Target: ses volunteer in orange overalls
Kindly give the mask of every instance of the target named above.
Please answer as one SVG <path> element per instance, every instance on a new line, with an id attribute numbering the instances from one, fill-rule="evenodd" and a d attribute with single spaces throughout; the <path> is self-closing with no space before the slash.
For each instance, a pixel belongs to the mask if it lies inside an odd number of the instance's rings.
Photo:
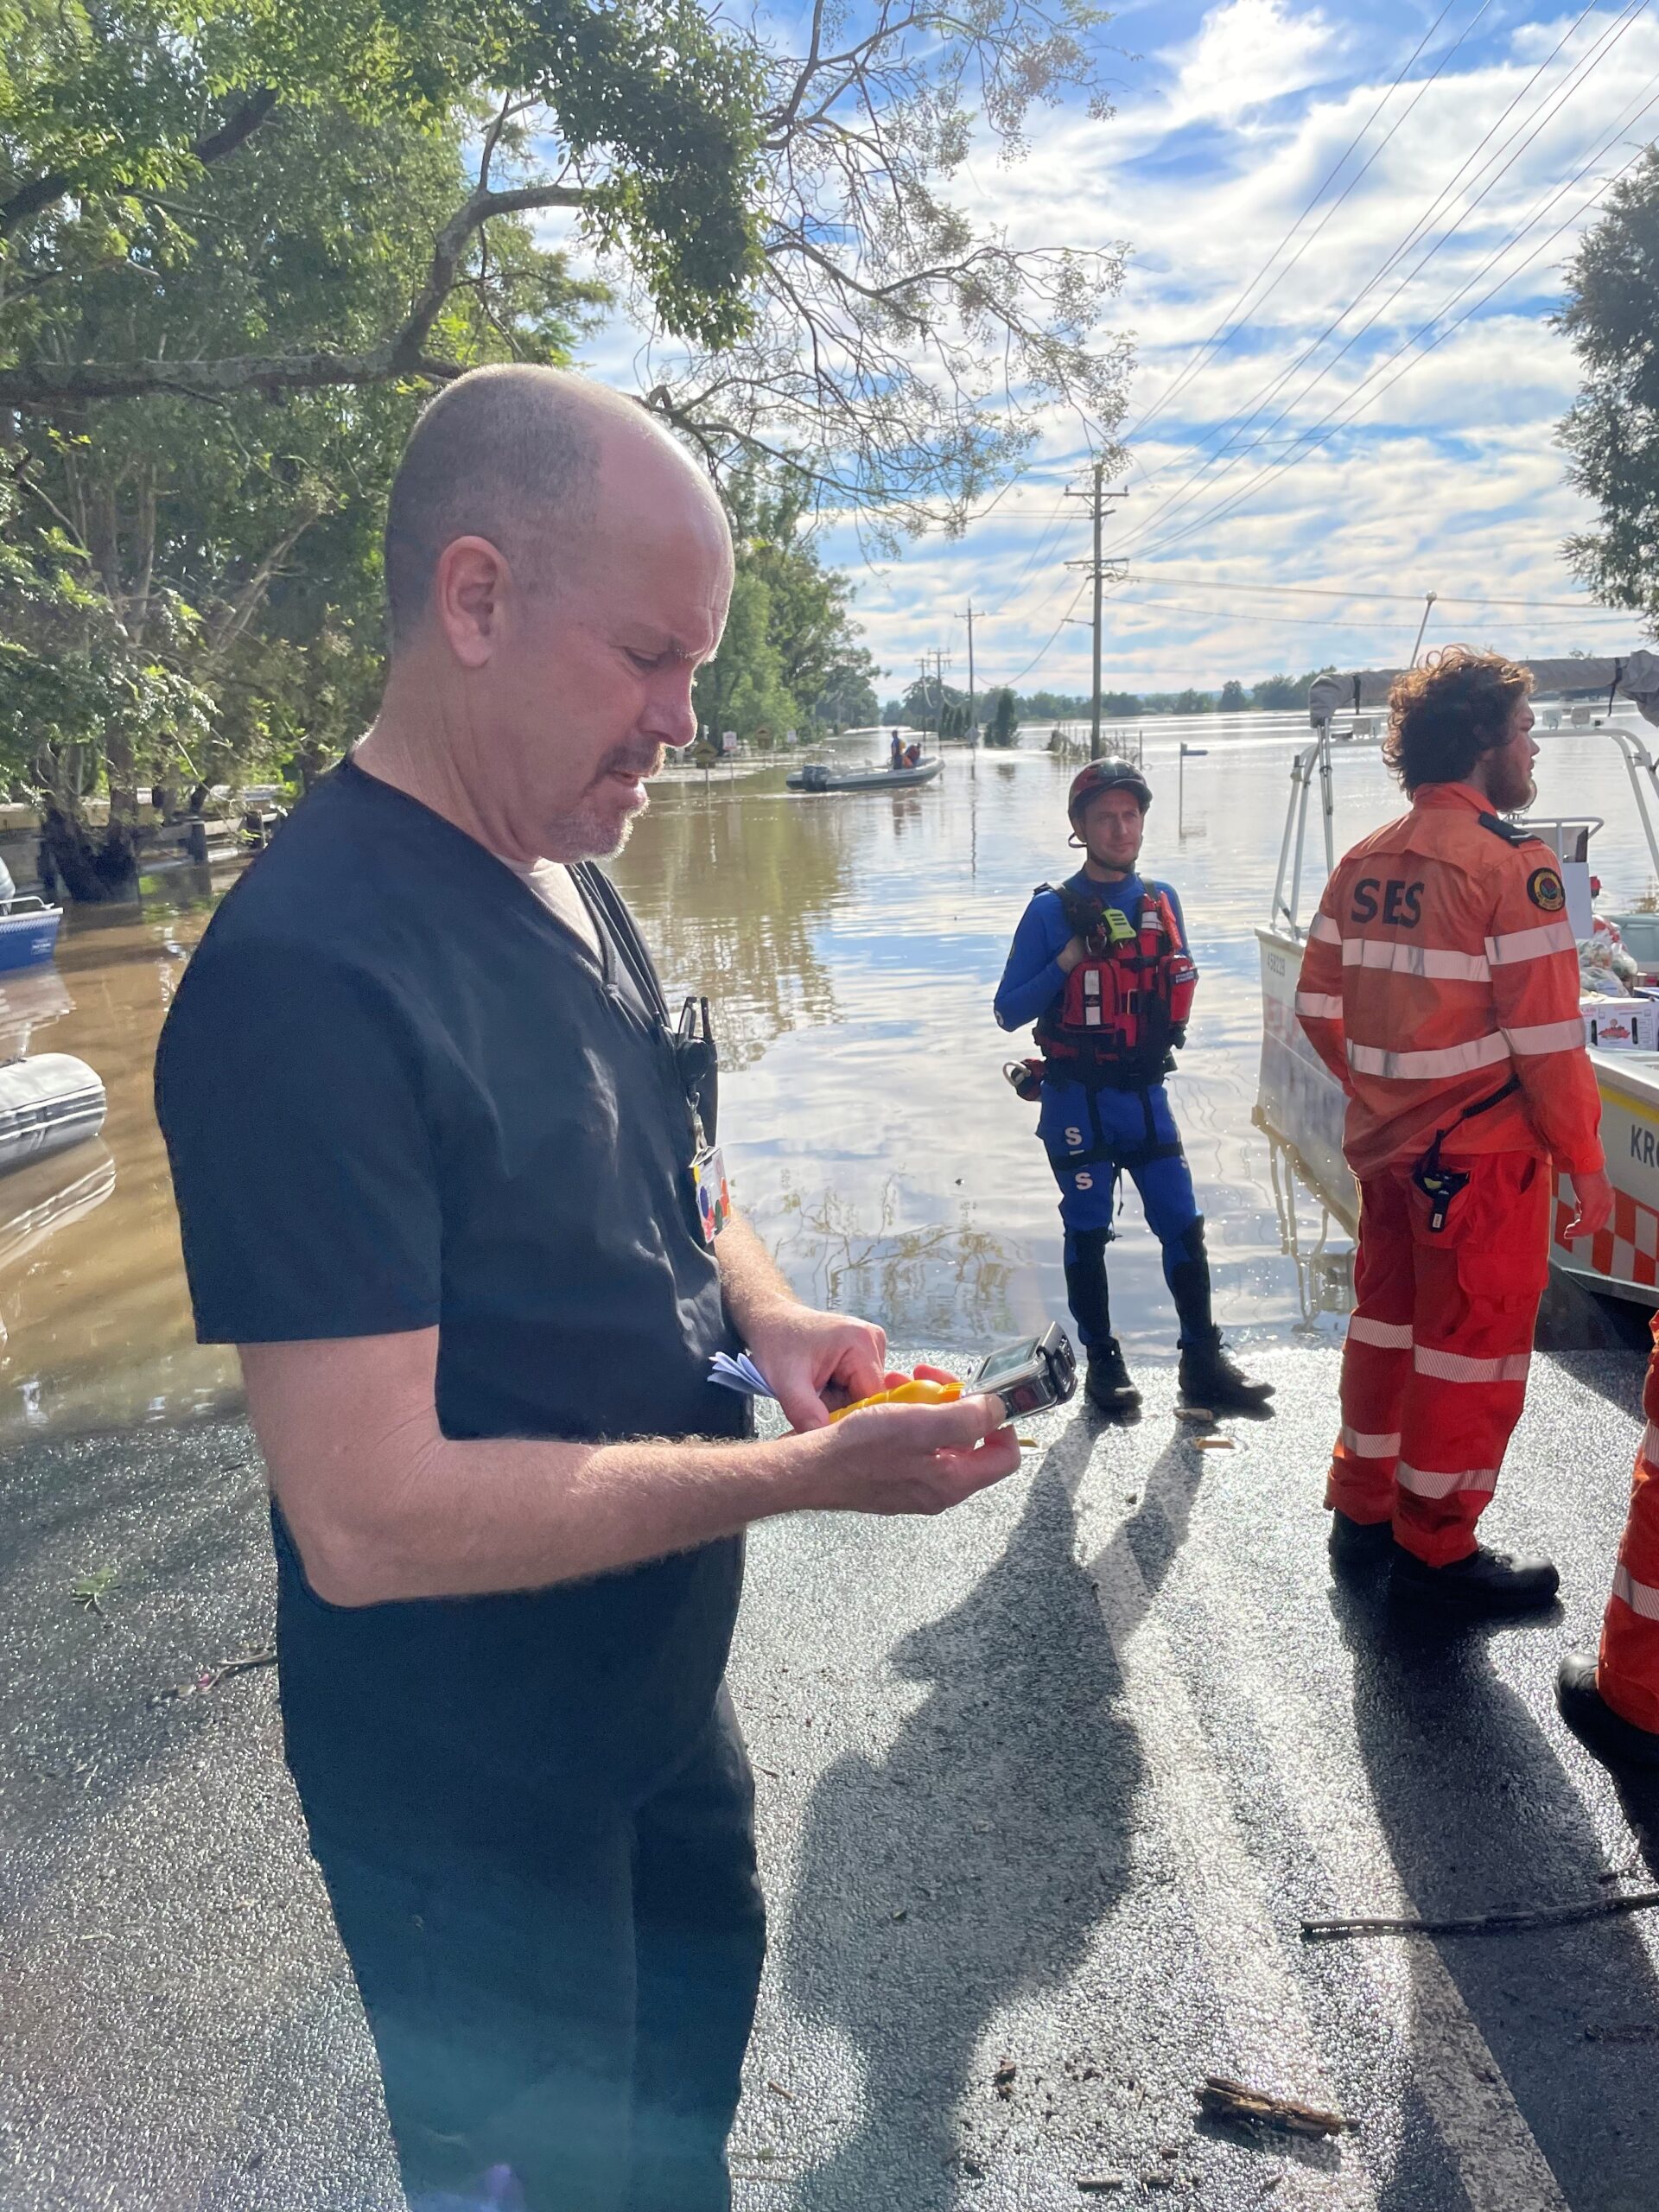
<path id="1" fill-rule="evenodd" d="M 1554 852 L 1502 817 L 1533 799 L 1530 674 L 1500 658 L 1450 646 L 1395 683 L 1385 756 L 1413 801 L 1411 811 L 1355 847 L 1332 875 L 1312 926 L 1296 1001 L 1306 1036 L 1349 1094 L 1344 1149 L 1362 1192 L 1356 1299 L 1343 1361 L 1341 1427 L 1326 1490 L 1338 1564 L 1391 1554 L 1395 1590 L 1478 1613 L 1516 1612 L 1549 1604 L 1558 1583 L 1554 1566 L 1487 1551 L 1475 1534 L 1523 1403 L 1536 1312 L 1548 1273 L 1552 1167 L 1572 1175 L 1579 1211 L 1567 1235 L 1593 1234 L 1611 1207 L 1598 1132 L 1600 1101 L 1585 1048 L 1577 955 Z"/>

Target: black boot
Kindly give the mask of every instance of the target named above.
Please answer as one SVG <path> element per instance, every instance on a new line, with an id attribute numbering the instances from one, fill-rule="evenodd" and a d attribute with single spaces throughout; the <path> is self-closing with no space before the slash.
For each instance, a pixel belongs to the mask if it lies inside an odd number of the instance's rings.
<path id="1" fill-rule="evenodd" d="M 1114 1338 L 1088 1348 L 1084 1389 L 1087 1399 L 1100 1410 L 1114 1417 L 1135 1414 L 1141 1403 L 1141 1395 L 1132 1380 L 1121 1348 Z"/>
<path id="2" fill-rule="evenodd" d="M 1595 1659 L 1571 1654 L 1560 1662 L 1556 1685 L 1557 1705 L 1566 1723 L 1593 1754 L 1610 1766 L 1659 1770 L 1659 1733 L 1624 1719 L 1607 1705 L 1598 1686 Z"/>
<path id="3" fill-rule="evenodd" d="M 1338 1509 L 1332 1511 L 1332 1523 L 1328 1540 L 1328 1549 L 1333 1567 L 1341 1571 L 1357 1571 L 1389 1564 L 1393 1548 L 1392 1524 L 1389 1520 L 1373 1523 L 1359 1522 Z"/>
<path id="4" fill-rule="evenodd" d="M 1274 1386 L 1252 1382 L 1224 1351 L 1212 1318 L 1211 1279 L 1203 1218 L 1199 1217 L 1183 1232 L 1180 1257 L 1166 1266 L 1166 1274 L 1180 1325 L 1179 1388 L 1187 1403 L 1215 1412 L 1265 1413 Z"/>
<path id="5" fill-rule="evenodd" d="M 1481 1547 L 1466 1558 L 1438 1568 L 1429 1567 L 1398 1544 L 1393 1554 L 1392 1589 L 1395 1595 L 1456 1611 L 1469 1617 L 1496 1617 L 1547 1609 L 1555 1599 L 1560 1575 L 1553 1563 L 1541 1559 L 1519 1559 Z"/>
<path id="6" fill-rule="evenodd" d="M 1223 1348 L 1219 1331 L 1212 1328 L 1205 1339 L 1182 1341 L 1179 1375 L 1180 1395 L 1188 1404 L 1217 1413 L 1225 1411 L 1268 1414 L 1274 1385 L 1250 1381 Z"/>

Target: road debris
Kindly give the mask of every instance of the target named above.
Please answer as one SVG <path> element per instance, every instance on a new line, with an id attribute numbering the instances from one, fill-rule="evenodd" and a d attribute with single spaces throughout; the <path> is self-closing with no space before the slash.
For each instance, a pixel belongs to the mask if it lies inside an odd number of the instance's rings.
<path id="1" fill-rule="evenodd" d="M 1184 1405 L 1175 1407 L 1175 1415 L 1178 1420 L 1200 1425 L 1212 1424 L 1217 1417 L 1212 1410 L 1205 1408 Z"/>
<path id="2" fill-rule="evenodd" d="M 193 1679 L 158 1693 L 149 1700 L 153 1708 L 213 1690 L 223 1681 L 239 1674 L 276 1664 L 276 1656 L 274 1649 L 246 1652 L 225 1659 L 213 1667 L 202 1669 Z"/>
<path id="3" fill-rule="evenodd" d="M 1534 1910 L 1442 1919 L 1371 1916 L 1301 1922 L 1302 1940 L 1314 1942 L 1372 1935 L 1440 1936 L 1503 1933 L 1571 1925 L 1593 1919 L 1659 1908 L 1659 1888 Z"/>
<path id="4" fill-rule="evenodd" d="M 101 1618 L 103 1614 L 101 1601 L 118 1579 L 118 1568 L 109 1567 L 96 1570 L 81 1578 L 72 1586 L 69 1592 L 72 1601 Z"/>
<path id="5" fill-rule="evenodd" d="M 1341 2114 L 1246 2085 L 1230 2078 L 1211 2075 L 1194 2094 L 1203 2113 L 1212 2120 L 1256 2128 L 1269 2128 L 1294 2135 L 1319 2139 L 1357 2131 L 1359 2123 Z"/>
<path id="6" fill-rule="evenodd" d="M 1190 1440 L 1195 1448 L 1200 1451 L 1231 1450 L 1236 1447 L 1233 1438 L 1218 1434 L 1200 1436 Z"/>
<path id="7" fill-rule="evenodd" d="M 796 2094 L 776 2081 L 769 2079 L 766 2085 L 771 2091 L 787 2101 L 793 2102 L 797 2101 Z"/>
<path id="8" fill-rule="evenodd" d="M 1077 2177 L 1076 2186 L 1081 2193 L 1105 2193 L 1124 2189 L 1128 2186 L 1130 2177 L 1125 2173 L 1114 2171 L 1084 2175 Z"/>
<path id="9" fill-rule="evenodd" d="M 1630 2023 L 1604 2026 L 1589 2025 L 1585 2031 L 1586 2039 L 1613 2045 L 1644 2045 L 1659 2044 L 1659 2023 Z"/>
<path id="10" fill-rule="evenodd" d="M 1014 2085 L 1018 2071 L 1016 2063 L 1010 2059 L 1005 2058 L 997 2066 L 992 2078 L 993 2087 L 1000 2099 L 1011 2101 L 1014 2094 Z"/>

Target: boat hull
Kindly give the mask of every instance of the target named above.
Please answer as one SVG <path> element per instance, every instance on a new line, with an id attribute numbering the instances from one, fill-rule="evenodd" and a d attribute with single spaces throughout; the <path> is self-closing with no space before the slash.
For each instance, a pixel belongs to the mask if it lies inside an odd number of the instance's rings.
<path id="1" fill-rule="evenodd" d="M 817 793 L 902 790 L 928 785 L 939 776 L 943 764 L 938 760 L 925 760 L 914 768 L 841 773 L 830 771 L 815 776 L 811 766 L 791 772 L 786 779 L 787 787 L 792 791 Z"/>
<path id="2" fill-rule="evenodd" d="M 1659 1306 L 1659 1053 L 1591 1051 L 1589 1056 L 1602 1100 L 1602 1136 L 1616 1200 L 1611 1223 L 1588 1243 L 1566 1244 L 1562 1234 L 1575 1209 L 1569 1178 L 1558 1178 L 1552 1224 L 1551 1264 L 1586 1288 L 1649 1306 Z M 1310 1180 L 1351 1234 L 1357 1230 L 1357 1193 L 1340 1150 L 1344 1095 L 1308 1043 L 1294 1011 L 1302 946 L 1271 929 L 1259 928 L 1263 1006 L 1263 1040 L 1258 1120 L 1300 1160 Z"/>
<path id="3" fill-rule="evenodd" d="M 62 917 L 60 908 L 47 906 L 37 911 L 0 915 L 0 974 L 43 965 L 53 958 Z"/>

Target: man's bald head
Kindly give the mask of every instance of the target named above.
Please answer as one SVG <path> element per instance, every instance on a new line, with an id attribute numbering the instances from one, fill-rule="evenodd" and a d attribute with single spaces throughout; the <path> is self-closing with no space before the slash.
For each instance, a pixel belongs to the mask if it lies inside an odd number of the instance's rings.
<path id="1" fill-rule="evenodd" d="M 531 365 L 499 365 L 469 372 L 448 386 L 423 410 L 409 439 L 391 490 L 385 542 L 385 569 L 391 642 L 394 654 L 414 636 L 428 611 L 438 562 L 446 546 L 461 537 L 480 537 L 497 547 L 526 589 L 556 588 L 562 567 L 581 563 L 601 508 L 600 485 L 608 454 L 696 474 L 686 457 L 633 400 L 571 373 Z"/>

